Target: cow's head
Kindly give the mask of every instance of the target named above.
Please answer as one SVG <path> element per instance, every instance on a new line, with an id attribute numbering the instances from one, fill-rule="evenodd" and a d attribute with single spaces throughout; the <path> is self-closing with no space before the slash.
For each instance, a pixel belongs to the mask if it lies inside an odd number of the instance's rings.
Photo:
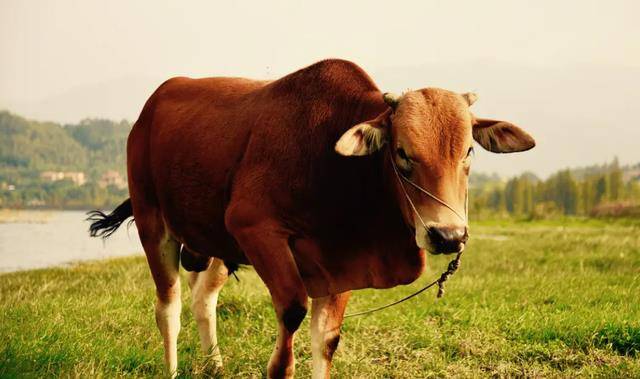
<path id="1" fill-rule="evenodd" d="M 391 180 L 405 219 L 415 230 L 415 238 L 418 246 L 433 253 L 454 253 L 462 251 L 468 238 L 468 221 L 465 217 L 469 171 L 473 155 L 472 139 L 490 152 L 505 153 L 529 150 L 536 145 L 534 139 L 522 129 L 508 122 L 477 118 L 470 112 L 470 107 L 476 99 L 475 93 L 459 94 L 438 88 L 429 88 L 405 93 L 400 97 L 384 94 L 384 100 L 390 107 L 375 119 L 356 125 L 343 134 L 335 146 L 337 152 L 346 156 L 369 155 L 388 146 L 385 153 L 385 167 L 391 175 L 385 176 Z M 419 187 L 446 203 L 442 203 L 422 192 Z M 393 171 L 397 167 L 398 175 Z"/>

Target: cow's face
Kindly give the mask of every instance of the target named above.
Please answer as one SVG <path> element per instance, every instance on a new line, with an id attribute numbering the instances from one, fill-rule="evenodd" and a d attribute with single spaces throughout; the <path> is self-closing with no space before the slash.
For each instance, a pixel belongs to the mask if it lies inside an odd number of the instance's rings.
<path id="1" fill-rule="evenodd" d="M 533 138 L 516 126 L 506 122 L 475 118 L 469 108 L 476 98 L 474 94 L 460 94 L 436 88 L 429 88 L 406 93 L 400 98 L 385 94 L 385 100 L 391 107 L 375 119 L 355 126 L 345 133 L 336 144 L 336 151 L 343 155 L 368 155 L 387 146 L 385 154 L 385 166 L 391 174 L 384 176 L 390 179 L 405 219 L 415 230 L 416 243 L 419 247 L 434 253 L 454 253 L 462 251 L 468 238 L 468 224 L 466 216 L 468 177 L 473 155 L 473 139 L 490 152 L 503 153 L 528 150 L 535 145 Z M 419 187 L 436 197 L 432 197 L 423 192 Z"/>

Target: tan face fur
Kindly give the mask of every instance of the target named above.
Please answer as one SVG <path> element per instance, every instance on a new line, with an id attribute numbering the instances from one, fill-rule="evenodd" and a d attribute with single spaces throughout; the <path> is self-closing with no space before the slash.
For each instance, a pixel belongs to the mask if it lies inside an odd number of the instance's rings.
<path id="1" fill-rule="evenodd" d="M 395 163 L 402 173 L 412 181 L 447 203 L 459 213 L 464 216 L 468 176 L 471 162 L 472 134 L 472 118 L 467 100 L 461 95 L 450 91 L 432 88 L 405 93 L 400 99 L 395 111 L 391 116 L 391 137 L 390 142 Z M 413 212 L 408 202 L 401 202 L 405 216 L 411 221 L 416 230 L 416 243 L 421 248 L 434 251 L 422 221 L 429 227 L 443 226 L 457 228 L 467 228 L 467 220 L 462 220 L 451 210 L 412 187 L 405 185 L 406 190 L 414 203 L 419 216 Z"/>

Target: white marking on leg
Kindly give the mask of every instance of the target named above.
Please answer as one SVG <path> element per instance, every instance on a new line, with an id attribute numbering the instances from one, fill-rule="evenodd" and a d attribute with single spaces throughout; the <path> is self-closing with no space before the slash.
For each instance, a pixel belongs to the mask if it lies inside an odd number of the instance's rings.
<path id="1" fill-rule="evenodd" d="M 166 368 L 171 378 L 177 375 L 178 360 L 177 355 L 177 341 L 180 328 L 181 300 L 181 295 L 180 280 L 178 268 L 178 245 L 172 239 L 166 238 L 160 243 L 158 248 L 163 271 L 173 283 L 167 283 L 167 288 L 158 288 L 157 293 L 157 300 L 155 310 L 156 322 L 161 334 L 163 338 L 164 350 L 164 356 Z"/>
<path id="2" fill-rule="evenodd" d="M 228 271 L 222 260 L 218 259 L 213 259 L 207 270 L 199 273 L 192 274 L 192 303 L 191 308 L 196 320 L 201 342 L 201 347 L 204 353 L 211 356 L 215 365 L 222 368 L 222 360 L 217 340 L 216 309 L 218 297 L 221 290 L 228 277 Z"/>
<path id="3" fill-rule="evenodd" d="M 176 376 L 178 363 L 177 354 L 177 340 L 180 329 L 180 323 L 181 303 L 179 298 L 167 303 L 157 300 L 155 312 L 157 325 L 163 338 L 165 363 L 168 373 L 172 378 Z"/>
<path id="4" fill-rule="evenodd" d="M 339 340 L 340 334 L 340 330 L 347 301 L 351 294 L 347 292 L 337 295 L 332 295 L 312 300 L 311 334 L 312 354 L 312 363 L 313 367 L 312 376 L 313 379 L 327 379 L 330 377 L 331 361 Z"/>
<path id="5" fill-rule="evenodd" d="M 326 347 L 328 334 L 326 330 L 327 323 L 329 316 L 326 304 L 332 297 L 328 296 L 323 298 L 313 299 L 312 302 L 311 332 L 312 358 L 312 365 L 313 369 L 312 376 L 313 379 L 323 379 L 329 377 L 330 366 L 330 362 L 327 358 L 326 351 Z"/>

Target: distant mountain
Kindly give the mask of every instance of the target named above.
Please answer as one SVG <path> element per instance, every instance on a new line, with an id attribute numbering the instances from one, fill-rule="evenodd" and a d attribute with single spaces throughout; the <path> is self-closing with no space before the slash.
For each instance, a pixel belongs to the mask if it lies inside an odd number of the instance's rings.
<path id="1" fill-rule="evenodd" d="M 126 171 L 125 162 L 126 141 L 131 125 L 126 121 L 117 122 L 100 119 L 86 119 L 77 124 L 61 125 L 56 123 L 32 121 L 5 111 L 0 111 L 0 177 L 13 173 L 13 175 L 29 175 L 45 170 L 68 171 L 84 171 L 92 180 L 108 170 L 115 170 L 124 175 Z"/>
<path id="2" fill-rule="evenodd" d="M 0 108 L 9 109 L 27 117 L 40 120 L 52 120 L 62 123 L 77 123 L 84 118 L 126 119 L 130 121 L 135 121 L 147 99 L 162 82 L 168 78 L 135 77 L 123 77 L 104 82 L 91 83 L 70 88 L 62 92 L 50 95 L 44 98 L 27 102 L 0 98 Z"/>
<path id="3" fill-rule="evenodd" d="M 61 168 L 77 170 L 86 167 L 88 162 L 88 154 L 79 141 L 73 138 L 71 134 L 60 125 L 55 123 L 30 121 L 7 112 L 0 112 L 0 163 L 0 167 L 21 169 L 56 169 Z"/>

